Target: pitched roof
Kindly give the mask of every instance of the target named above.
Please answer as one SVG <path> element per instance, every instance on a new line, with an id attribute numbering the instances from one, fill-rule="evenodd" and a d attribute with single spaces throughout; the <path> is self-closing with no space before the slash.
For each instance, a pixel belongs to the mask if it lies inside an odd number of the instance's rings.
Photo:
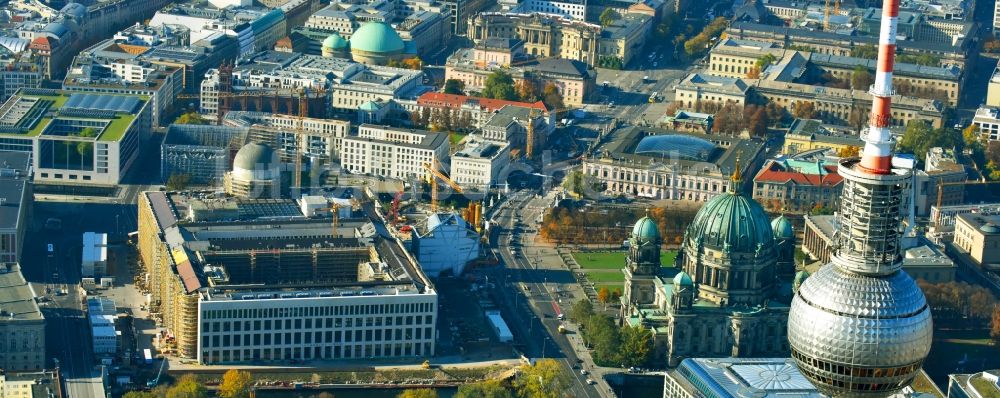
<path id="1" fill-rule="evenodd" d="M 542 101 L 531 103 L 485 98 L 467 96 L 434 92 L 427 92 L 418 97 L 417 101 L 418 105 L 427 106 L 446 106 L 450 108 L 459 108 L 465 104 L 478 104 L 479 107 L 489 111 L 497 111 L 508 105 L 517 107 L 532 108 L 547 112 L 548 110 Z"/>
<path id="2" fill-rule="evenodd" d="M 771 160 L 758 174 L 753 181 L 760 182 L 783 183 L 792 182 L 798 185 L 823 186 L 833 187 L 842 183 L 843 177 L 838 174 L 836 165 L 816 165 L 816 167 L 797 168 L 782 161 L 775 161 Z"/>

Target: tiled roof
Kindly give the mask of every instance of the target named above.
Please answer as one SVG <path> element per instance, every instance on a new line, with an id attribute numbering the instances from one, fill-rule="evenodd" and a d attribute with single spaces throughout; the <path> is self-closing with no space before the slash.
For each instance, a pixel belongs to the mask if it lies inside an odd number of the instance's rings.
<path id="1" fill-rule="evenodd" d="M 452 108 L 460 108 L 463 104 L 476 103 L 481 107 L 489 111 L 497 111 L 508 105 L 538 109 L 544 112 L 548 111 L 543 102 L 539 101 L 532 103 L 475 97 L 461 95 L 449 94 L 434 92 L 429 92 L 421 95 L 417 100 L 418 105 L 435 106 L 439 106 L 443 105 Z"/>
<path id="2" fill-rule="evenodd" d="M 820 170 L 820 174 L 814 174 L 804 173 L 790 168 L 786 168 L 783 163 L 776 161 L 770 161 L 757 175 L 753 181 L 758 182 L 786 183 L 790 181 L 798 185 L 823 186 L 835 186 L 840 184 L 843 179 L 837 172 L 837 165 L 823 165 Z"/>

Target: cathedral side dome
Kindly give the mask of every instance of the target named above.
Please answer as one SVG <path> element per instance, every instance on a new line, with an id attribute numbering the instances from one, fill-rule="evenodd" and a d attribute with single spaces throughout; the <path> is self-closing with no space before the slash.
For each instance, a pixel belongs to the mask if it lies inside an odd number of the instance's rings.
<path id="1" fill-rule="evenodd" d="M 673 284 L 676 286 L 693 286 L 694 283 L 690 275 L 683 271 L 682 271 L 675 275 L 673 279 Z"/>
<path id="2" fill-rule="evenodd" d="M 335 32 L 328 36 L 322 43 L 322 47 L 336 50 L 345 49 L 348 45 L 348 43 L 339 33 Z"/>
<path id="3" fill-rule="evenodd" d="M 793 239 L 795 236 L 794 229 L 790 220 L 783 215 L 781 215 L 773 220 L 771 224 L 772 231 L 775 239 Z"/>
<path id="4" fill-rule="evenodd" d="M 660 240 L 660 236 L 657 225 L 653 219 L 647 216 L 645 216 L 636 222 L 633 227 L 632 233 L 632 237 L 643 240 L 657 242 Z"/>

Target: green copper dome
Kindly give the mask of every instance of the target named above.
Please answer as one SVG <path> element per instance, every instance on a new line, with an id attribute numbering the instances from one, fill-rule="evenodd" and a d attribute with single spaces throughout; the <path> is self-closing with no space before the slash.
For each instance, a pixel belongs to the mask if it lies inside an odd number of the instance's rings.
<path id="1" fill-rule="evenodd" d="M 681 271 L 673 279 L 674 285 L 683 286 L 693 286 L 693 281 L 689 274 L 685 272 Z"/>
<path id="2" fill-rule="evenodd" d="M 356 50 L 374 53 L 385 53 L 402 52 L 405 47 L 404 42 L 393 28 L 384 22 L 376 22 L 372 21 L 365 24 L 353 33 L 350 39 L 350 44 L 352 51 Z"/>
<path id="3" fill-rule="evenodd" d="M 775 238 L 780 239 L 784 238 L 787 239 L 791 239 L 795 238 L 793 226 L 789 219 L 788 219 L 782 215 L 774 219 L 771 223 L 771 227 Z"/>
<path id="4" fill-rule="evenodd" d="M 348 47 L 348 43 L 339 33 L 335 32 L 327 37 L 322 43 L 322 47 L 326 48 L 335 49 L 342 49 Z"/>
<path id="5" fill-rule="evenodd" d="M 634 226 L 632 232 L 632 237 L 644 240 L 653 241 L 659 241 L 660 237 L 657 226 L 654 220 L 647 216 L 645 216 L 637 221 Z"/>
<path id="6" fill-rule="evenodd" d="M 774 235 L 771 228 L 770 220 L 761 205 L 752 199 L 745 196 L 737 191 L 737 193 L 726 193 L 718 195 L 706 203 L 699 211 L 685 233 L 687 245 L 696 247 L 702 245 L 707 248 L 718 250 L 727 250 L 732 252 L 753 253 L 760 249 L 771 249 L 774 244 Z"/>

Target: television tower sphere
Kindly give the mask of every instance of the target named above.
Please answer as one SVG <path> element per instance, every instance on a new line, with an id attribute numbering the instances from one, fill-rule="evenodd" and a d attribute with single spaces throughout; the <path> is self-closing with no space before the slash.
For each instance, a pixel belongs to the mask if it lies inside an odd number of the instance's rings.
<path id="1" fill-rule="evenodd" d="M 823 393 L 833 397 L 888 397 L 909 385 L 921 367 L 930 349 L 933 331 L 930 310 L 923 294 L 910 276 L 901 270 L 900 227 L 905 195 L 909 194 L 910 172 L 892 168 L 892 137 L 889 130 L 891 119 L 892 76 L 899 0 L 884 0 L 876 79 L 869 92 L 873 97 L 872 116 L 862 138 L 865 144 L 861 158 L 845 159 L 840 162 L 839 173 L 844 179 L 831 261 L 801 283 L 791 305 L 787 330 L 792 356 L 803 374 Z"/>

